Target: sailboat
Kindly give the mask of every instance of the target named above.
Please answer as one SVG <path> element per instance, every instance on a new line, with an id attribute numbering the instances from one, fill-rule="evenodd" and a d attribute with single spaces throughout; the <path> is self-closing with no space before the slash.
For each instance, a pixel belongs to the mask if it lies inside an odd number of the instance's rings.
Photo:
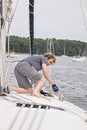
<path id="1" fill-rule="evenodd" d="M 75 61 L 82 62 L 87 60 L 87 57 L 85 56 L 80 56 L 82 57 L 78 56 L 74 56 L 72 60 Z"/>
<path id="2" fill-rule="evenodd" d="M 4 89 L 4 78 L 3 80 L 4 75 L 4 71 L 3 67 L 4 65 L 4 61 L 6 38 L 6 32 L 5 34 L 6 26 L 6 1 L 4 0 L 0 0 L 0 130 L 54 130 L 52 129 L 57 130 L 87 130 L 87 113 L 86 111 L 71 103 L 65 100 L 63 102 L 60 97 L 53 94 L 50 95 L 52 96 L 44 96 L 43 94 L 41 98 L 39 98 L 35 97 L 28 94 L 21 94 L 13 92 L 10 92 L 10 94 L 7 88 L 7 91 L 3 91 Z M 29 0 L 29 8 L 30 30 L 30 38 L 31 54 L 33 54 L 33 49 L 34 29 L 34 0 Z"/>

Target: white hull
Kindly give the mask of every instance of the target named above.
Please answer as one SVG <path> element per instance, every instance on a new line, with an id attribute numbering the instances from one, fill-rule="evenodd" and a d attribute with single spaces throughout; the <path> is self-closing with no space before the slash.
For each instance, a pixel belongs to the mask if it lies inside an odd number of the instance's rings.
<path id="1" fill-rule="evenodd" d="M 58 100 L 57 97 L 46 97 L 38 98 L 24 94 L 20 94 L 12 93 L 6 96 L 1 96 L 0 99 L 0 130 L 87 130 L 87 113 L 83 110 L 76 106 L 66 101 L 62 101 L 64 102 Z M 16 105 L 19 104 L 19 106 Z"/>
<path id="2" fill-rule="evenodd" d="M 7 57 L 14 58 L 18 58 L 19 56 L 17 54 L 13 53 L 9 54 L 8 53 Z"/>

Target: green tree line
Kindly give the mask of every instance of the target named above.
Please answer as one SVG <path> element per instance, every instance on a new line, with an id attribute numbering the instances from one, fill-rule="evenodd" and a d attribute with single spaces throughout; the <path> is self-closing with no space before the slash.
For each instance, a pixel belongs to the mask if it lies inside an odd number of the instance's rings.
<path id="1" fill-rule="evenodd" d="M 53 38 L 52 40 L 51 51 L 52 51 L 52 47 L 54 48 L 54 52 L 52 53 L 55 53 L 55 55 L 60 56 L 64 54 L 65 55 L 71 56 L 78 55 L 84 55 L 84 52 L 87 51 L 87 43 L 85 42 L 73 40 L 64 39 L 66 40 L 58 39 Z M 30 53 L 30 48 L 29 37 L 23 37 L 13 36 L 8 37 L 10 38 L 9 46 L 10 46 L 9 48 L 10 52 L 21 53 Z M 48 44 L 47 40 L 48 42 L 48 37 L 47 39 L 35 38 L 34 41 L 34 54 L 42 54 L 46 53 L 48 48 L 50 48 L 50 44 L 48 47 L 49 42 Z M 8 40 L 6 40 L 6 51 L 8 51 Z"/>

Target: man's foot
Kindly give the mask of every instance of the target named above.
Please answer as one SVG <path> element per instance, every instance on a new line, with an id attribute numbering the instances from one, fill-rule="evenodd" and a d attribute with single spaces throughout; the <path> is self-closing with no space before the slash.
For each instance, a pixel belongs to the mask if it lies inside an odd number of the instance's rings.
<path id="1" fill-rule="evenodd" d="M 41 96 L 39 90 L 35 90 L 37 89 L 33 90 L 33 94 L 32 95 L 36 97 L 41 98 Z"/>

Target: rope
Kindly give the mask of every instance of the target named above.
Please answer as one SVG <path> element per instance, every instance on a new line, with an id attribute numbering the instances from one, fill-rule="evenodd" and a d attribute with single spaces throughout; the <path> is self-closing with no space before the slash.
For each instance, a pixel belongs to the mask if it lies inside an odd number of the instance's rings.
<path id="1" fill-rule="evenodd" d="M 64 97 L 62 93 L 60 91 L 60 90 L 53 95 L 55 96 L 56 94 L 57 99 L 61 100 L 59 101 L 64 101 Z M 51 93 L 51 86 L 50 83 L 48 87 L 50 88 L 49 93 Z M 51 67 L 49 67 L 49 73 L 51 76 Z M 46 88 L 45 87 L 45 89 L 46 89 Z"/>

